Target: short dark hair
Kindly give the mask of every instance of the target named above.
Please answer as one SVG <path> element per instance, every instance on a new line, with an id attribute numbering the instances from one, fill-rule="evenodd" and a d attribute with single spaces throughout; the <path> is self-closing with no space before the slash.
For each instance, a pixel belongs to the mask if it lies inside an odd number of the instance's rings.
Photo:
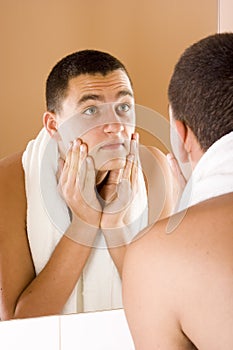
<path id="1" fill-rule="evenodd" d="M 168 92 L 169 102 L 173 111 L 173 115 L 176 120 L 180 120 L 190 127 L 197 139 L 203 151 L 205 151 L 216 141 L 226 134 L 233 130 L 233 33 L 222 33 L 208 36 L 189 47 L 183 54 L 176 65 L 169 85 Z"/>
<path id="2" fill-rule="evenodd" d="M 96 50 L 83 50 L 71 54 L 65 57 L 58 62 L 51 71 L 47 79 L 46 84 L 46 102 L 47 110 L 51 112 L 55 112 L 59 111 L 62 102 L 66 95 L 67 90 L 70 79 L 74 78 L 82 74 L 89 74 L 94 75 L 99 73 L 104 76 L 116 70 L 120 69 L 124 71 L 132 84 L 128 73 L 124 65 L 119 60 L 108 53 Z"/>

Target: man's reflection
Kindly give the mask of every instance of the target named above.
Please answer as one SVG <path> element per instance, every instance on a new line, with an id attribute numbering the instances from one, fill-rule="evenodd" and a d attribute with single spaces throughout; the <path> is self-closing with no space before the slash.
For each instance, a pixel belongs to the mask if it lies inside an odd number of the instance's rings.
<path id="1" fill-rule="evenodd" d="M 172 177 L 164 155 L 157 149 L 143 149 L 139 151 L 139 137 L 135 130 L 134 96 L 131 81 L 123 64 L 111 55 L 96 50 L 84 50 L 67 56 L 57 63 L 49 75 L 46 86 L 46 95 L 47 109 L 43 117 L 44 127 L 35 140 L 29 143 L 23 155 L 17 154 L 1 162 L 1 203 L 2 215 L 0 229 L 1 243 L 1 319 L 6 319 L 117 308 L 122 307 L 121 296 L 121 275 L 125 252 L 128 244 L 136 234 L 150 223 L 169 214 L 173 203 Z M 23 158 L 23 171 L 21 164 Z"/>

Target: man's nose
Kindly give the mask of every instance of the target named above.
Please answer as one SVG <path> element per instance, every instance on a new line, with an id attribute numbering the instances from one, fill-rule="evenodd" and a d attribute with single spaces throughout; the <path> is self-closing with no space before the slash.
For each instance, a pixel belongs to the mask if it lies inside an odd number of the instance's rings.
<path id="1" fill-rule="evenodd" d="M 124 129 L 124 125 L 122 122 L 121 118 L 117 113 L 117 112 L 114 107 L 115 106 L 108 106 L 108 109 L 105 111 L 107 112 L 105 117 L 104 126 L 104 131 L 107 133 L 118 133 L 123 131 Z"/>
<path id="2" fill-rule="evenodd" d="M 104 132 L 109 133 L 119 133 L 123 131 L 124 129 L 124 125 L 122 123 L 118 122 L 108 122 L 110 123 L 105 123 L 104 126 Z"/>

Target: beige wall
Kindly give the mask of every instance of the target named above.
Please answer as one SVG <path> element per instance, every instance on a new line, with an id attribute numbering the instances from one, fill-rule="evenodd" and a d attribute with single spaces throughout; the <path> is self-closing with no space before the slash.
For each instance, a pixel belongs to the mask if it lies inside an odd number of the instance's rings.
<path id="1" fill-rule="evenodd" d="M 187 46 L 205 36 L 217 32 L 217 0 L 145 0 L 141 1 L 129 0 L 120 0 L 116 1 L 108 0 L 91 1 L 85 0 L 0 0 L 0 41 L 1 45 L 0 68 L 1 87 L 0 94 L 1 106 L 0 157 L 25 148 L 27 141 L 36 136 L 42 125 L 42 116 L 45 108 L 44 97 L 44 86 L 47 75 L 51 68 L 61 57 L 79 49 L 94 48 L 107 51 L 115 55 L 125 63 L 134 82 L 137 103 L 150 107 L 167 116 L 167 85 L 174 65 L 180 54 Z M 149 143 L 153 141 L 144 135 L 144 142 Z"/>

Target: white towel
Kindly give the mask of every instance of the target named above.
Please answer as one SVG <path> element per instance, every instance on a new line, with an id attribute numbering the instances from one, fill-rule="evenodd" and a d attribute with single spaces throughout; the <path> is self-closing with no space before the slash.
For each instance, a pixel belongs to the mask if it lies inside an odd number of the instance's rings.
<path id="1" fill-rule="evenodd" d="M 198 203 L 217 196 L 233 192 L 233 132 L 230 132 L 217 141 L 206 151 L 197 164 L 189 180 L 188 181 L 180 200 L 178 211 L 183 210 Z"/>
<path id="2" fill-rule="evenodd" d="M 25 173 L 25 182 L 27 201 L 27 231 L 32 257 L 34 263 L 36 274 L 39 274 L 48 261 L 55 247 L 70 224 L 70 217 L 68 208 L 58 192 L 56 176 L 57 170 L 57 161 L 59 156 L 56 142 L 52 139 L 44 128 L 43 128 L 35 140 L 30 141 L 23 155 L 23 165 Z M 100 231 L 95 244 L 96 245 L 91 254 L 80 278 L 65 306 L 62 313 L 65 314 L 86 311 L 94 311 L 122 308 L 121 285 L 121 281 L 119 275 L 107 249 L 103 236 Z M 146 226 L 147 222 L 147 215 L 145 210 L 145 213 L 135 234 Z"/>

